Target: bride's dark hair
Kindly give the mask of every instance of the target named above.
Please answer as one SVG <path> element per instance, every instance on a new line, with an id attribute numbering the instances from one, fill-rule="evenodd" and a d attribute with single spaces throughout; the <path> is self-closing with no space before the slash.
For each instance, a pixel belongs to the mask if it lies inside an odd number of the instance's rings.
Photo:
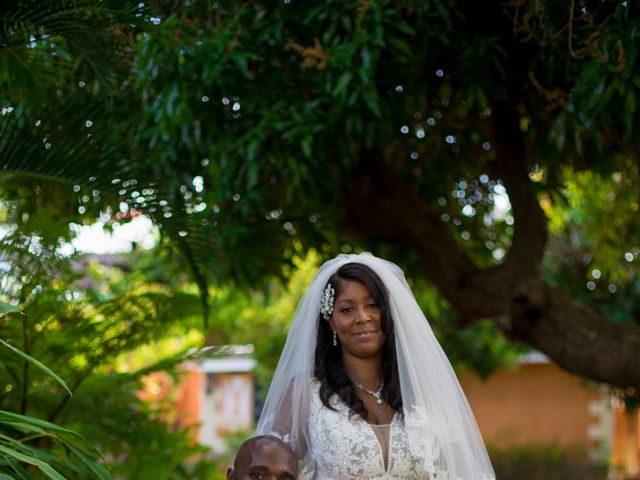
<path id="1" fill-rule="evenodd" d="M 335 299 L 344 290 L 349 281 L 355 281 L 364 285 L 380 307 L 381 319 L 381 328 L 386 337 L 382 347 L 382 377 L 384 384 L 381 396 L 386 403 L 396 411 L 402 413 L 402 399 L 401 395 L 395 343 L 395 330 L 389 307 L 388 292 L 382 281 L 375 272 L 365 265 L 357 263 L 350 263 L 342 266 L 330 277 L 329 281 L 335 290 Z M 314 372 L 316 379 L 320 381 L 320 399 L 327 408 L 335 410 L 330 404 L 329 400 L 334 393 L 350 408 L 350 415 L 357 414 L 366 420 L 367 412 L 362 402 L 357 396 L 352 383 L 346 373 L 342 363 L 341 348 L 332 346 L 333 333 L 328 322 L 320 315 L 315 355 Z"/>

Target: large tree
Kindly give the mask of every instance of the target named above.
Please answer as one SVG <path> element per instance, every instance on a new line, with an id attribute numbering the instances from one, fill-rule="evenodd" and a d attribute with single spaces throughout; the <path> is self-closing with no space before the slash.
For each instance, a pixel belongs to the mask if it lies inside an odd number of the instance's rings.
<path id="1" fill-rule="evenodd" d="M 343 0 L 327 2 L 223 2 L 185 6 L 158 2 L 157 31 L 138 36 L 136 61 L 107 118 L 92 127 L 99 161 L 91 163 L 92 155 L 69 156 L 63 144 L 44 166 L 34 158 L 3 154 L 4 168 L 19 175 L 36 170 L 43 177 L 61 178 L 92 194 L 80 198 L 81 213 L 110 204 L 124 216 L 133 210 L 148 213 L 183 252 L 203 290 L 207 278 L 252 282 L 278 271 L 300 248 L 319 247 L 330 256 L 338 249 L 370 248 L 407 265 L 412 276 L 429 278 L 456 311 L 461 328 L 490 317 L 502 332 L 543 352 L 568 371 L 637 392 L 640 387 L 640 329 L 634 319 L 637 314 L 638 196 L 638 99 L 640 88 L 638 49 L 640 15 L 633 2 L 539 1 L 488 2 Z M 571 204 L 582 196 L 617 202 L 613 205 Z M 607 316 L 614 294 L 625 296 L 614 319 Z M 563 218 L 549 243 L 548 218 Z M 590 217 L 615 225 L 588 226 Z M 586 172 L 592 175 L 593 187 L 584 181 Z M 618 280 L 607 290 L 606 278 Z M 84 169 L 69 167 L 82 160 Z"/>

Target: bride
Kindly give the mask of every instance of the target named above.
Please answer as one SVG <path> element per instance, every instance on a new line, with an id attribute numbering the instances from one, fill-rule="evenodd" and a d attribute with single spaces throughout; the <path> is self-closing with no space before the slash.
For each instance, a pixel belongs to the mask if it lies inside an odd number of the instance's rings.
<path id="1" fill-rule="evenodd" d="M 396 265 L 368 254 L 338 256 L 321 267 L 299 304 L 270 388 L 258 426 L 258 433 L 274 435 L 284 440 L 294 449 L 301 461 L 301 477 L 325 480 L 362 479 L 491 480 L 495 477 L 474 419 L 449 362 L 434 336 L 401 271 Z"/>

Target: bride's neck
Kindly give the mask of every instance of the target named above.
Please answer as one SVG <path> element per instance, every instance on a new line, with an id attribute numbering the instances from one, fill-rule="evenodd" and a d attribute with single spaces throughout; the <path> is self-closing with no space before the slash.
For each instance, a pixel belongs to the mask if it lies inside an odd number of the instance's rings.
<path id="1" fill-rule="evenodd" d="M 347 356 L 343 356 L 343 365 L 346 373 L 351 379 L 356 381 L 368 388 L 377 389 L 381 380 L 381 358 L 371 358 L 365 359 Z"/>

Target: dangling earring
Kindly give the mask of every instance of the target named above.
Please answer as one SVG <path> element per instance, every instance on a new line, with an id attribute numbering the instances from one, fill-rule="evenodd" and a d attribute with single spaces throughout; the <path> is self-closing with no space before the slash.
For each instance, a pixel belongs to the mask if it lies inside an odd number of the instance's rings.
<path id="1" fill-rule="evenodd" d="M 337 345 L 337 336 L 335 331 L 333 331 L 333 341 L 332 343 L 335 348 Z"/>

